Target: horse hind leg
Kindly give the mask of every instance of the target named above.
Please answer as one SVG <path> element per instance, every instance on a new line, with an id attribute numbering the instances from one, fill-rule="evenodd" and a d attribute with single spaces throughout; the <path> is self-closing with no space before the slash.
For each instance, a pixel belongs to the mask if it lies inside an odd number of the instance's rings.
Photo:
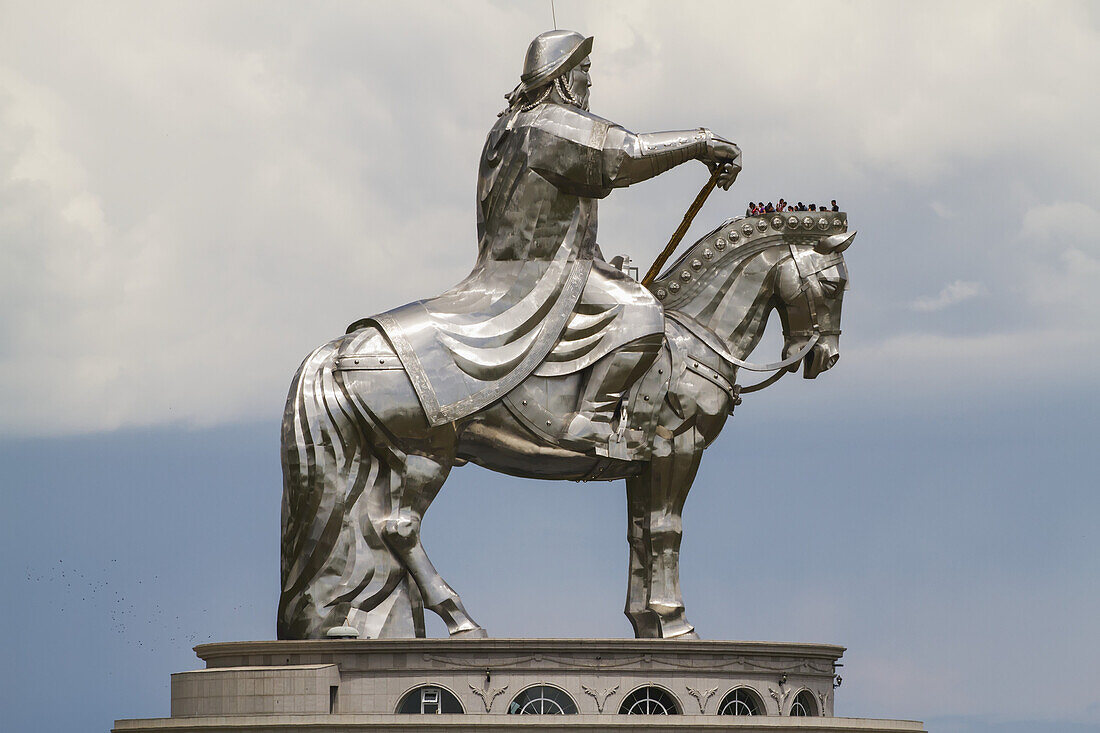
<path id="1" fill-rule="evenodd" d="M 283 500 L 281 556 L 281 591 L 277 627 L 279 639 L 324 638 L 332 627 L 353 625 L 363 638 L 422 636 L 422 609 L 407 570 L 386 544 L 372 521 L 373 507 L 388 503 L 393 479 L 381 451 L 369 449 L 377 433 L 362 418 L 334 378 L 331 361 L 346 337 L 317 348 L 304 362 L 295 377 L 284 414 L 281 437 L 283 452 Z"/>
<path id="2" fill-rule="evenodd" d="M 440 575 L 429 558 L 421 542 L 421 525 L 423 514 L 442 486 L 449 473 L 451 461 L 445 462 L 421 455 L 407 454 L 403 474 L 399 506 L 383 524 L 381 532 L 383 539 L 412 575 L 420 591 L 425 606 L 437 614 L 444 622 L 451 637 L 486 637 L 488 633 L 468 615 L 459 596 Z"/>

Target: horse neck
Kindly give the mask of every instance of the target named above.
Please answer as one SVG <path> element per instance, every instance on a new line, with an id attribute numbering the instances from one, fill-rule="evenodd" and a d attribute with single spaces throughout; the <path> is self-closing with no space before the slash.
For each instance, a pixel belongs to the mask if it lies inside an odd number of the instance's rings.
<path id="1" fill-rule="evenodd" d="M 719 336 L 728 346 L 731 353 L 741 358 L 747 357 L 763 336 L 771 310 L 776 306 L 775 289 L 777 266 L 786 253 L 786 248 L 773 246 L 749 256 L 731 266 L 730 271 L 713 284 L 702 289 L 688 302 L 677 305 L 674 312 L 687 316 Z"/>

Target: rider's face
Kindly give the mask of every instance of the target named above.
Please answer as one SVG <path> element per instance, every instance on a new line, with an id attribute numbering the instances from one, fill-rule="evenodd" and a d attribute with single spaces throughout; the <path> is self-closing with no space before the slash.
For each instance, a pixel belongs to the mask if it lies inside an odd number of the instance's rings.
<path id="1" fill-rule="evenodd" d="M 583 109 L 589 109 L 589 105 L 590 89 L 592 85 L 589 71 L 591 67 L 590 57 L 586 57 L 580 64 L 571 71 L 570 84 L 573 92 Z"/>

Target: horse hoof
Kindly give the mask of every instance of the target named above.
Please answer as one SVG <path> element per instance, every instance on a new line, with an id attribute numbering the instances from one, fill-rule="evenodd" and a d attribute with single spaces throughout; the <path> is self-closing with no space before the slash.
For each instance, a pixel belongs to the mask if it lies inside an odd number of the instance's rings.
<path id="1" fill-rule="evenodd" d="M 474 638 L 488 638 L 489 635 L 485 629 L 481 627 L 474 627 L 476 628 L 465 629 L 456 631 L 450 634 L 450 638 L 454 639 L 461 638 L 473 639 Z"/>
<path id="2" fill-rule="evenodd" d="M 693 628 L 683 633 L 672 636 L 666 636 L 662 638 L 673 640 L 700 640 L 701 638 L 697 632 Z"/>

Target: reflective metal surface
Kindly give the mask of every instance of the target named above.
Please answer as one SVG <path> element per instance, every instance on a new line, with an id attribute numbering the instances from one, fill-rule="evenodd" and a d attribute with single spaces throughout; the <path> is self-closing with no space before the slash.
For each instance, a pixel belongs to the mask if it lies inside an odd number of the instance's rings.
<path id="1" fill-rule="evenodd" d="M 279 639 L 319 638 L 335 627 L 353 627 L 364 637 L 424 636 L 423 606 L 439 614 L 452 635 L 485 635 L 427 556 L 420 539 L 420 521 L 454 466 L 470 462 L 518 476 L 581 480 L 627 479 L 630 559 L 626 613 L 639 637 L 693 638 L 679 591 L 680 512 L 705 448 L 715 439 L 739 399 L 737 369 L 798 369 L 811 379 L 837 362 L 841 302 L 847 277 L 842 252 L 851 242 L 845 215 L 831 213 L 820 221 L 761 217 L 729 221 L 696 243 L 647 289 L 604 260 L 595 241 L 597 199 L 695 158 L 719 169 L 717 184 L 727 189 L 740 169 L 740 149 L 704 130 L 637 135 L 587 112 L 590 60 L 576 57 L 592 40 L 566 31 L 537 38 L 528 54 L 524 77 L 540 79 L 542 86 L 520 83 L 485 143 L 478 182 L 478 260 L 471 274 L 449 292 L 356 322 L 342 337 L 320 347 L 305 360 L 293 381 L 283 420 L 282 592 L 278 618 Z M 780 316 L 786 341 L 779 363 L 747 363 L 773 310 Z"/>

